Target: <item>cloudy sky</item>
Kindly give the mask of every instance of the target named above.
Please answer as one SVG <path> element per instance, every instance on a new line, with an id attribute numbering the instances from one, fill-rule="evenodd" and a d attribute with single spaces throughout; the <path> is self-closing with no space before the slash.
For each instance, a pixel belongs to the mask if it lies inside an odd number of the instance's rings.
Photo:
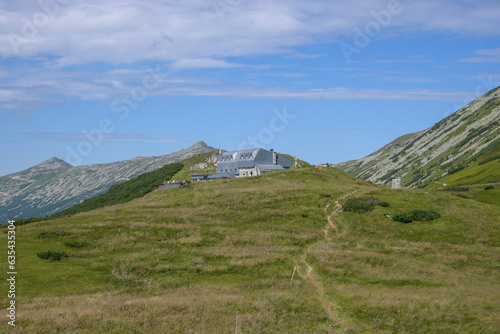
<path id="1" fill-rule="evenodd" d="M 54 0 L 0 0 L 0 175 L 16 172 L 55 156 L 77 165 L 117 161 L 140 156 L 161 155 L 185 148 L 200 140 L 228 150 L 258 146 L 293 154 L 313 163 L 338 162 L 363 157 L 401 135 L 425 129 L 477 97 L 500 85 L 500 0 L 359 0 L 355 1 L 317 0 L 207 0 L 167 1 L 111 0 L 100 1 Z"/>

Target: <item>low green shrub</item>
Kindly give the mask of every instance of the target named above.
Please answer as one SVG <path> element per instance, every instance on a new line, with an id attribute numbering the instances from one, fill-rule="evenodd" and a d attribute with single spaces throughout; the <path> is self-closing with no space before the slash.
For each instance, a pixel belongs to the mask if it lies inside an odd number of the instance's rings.
<path id="1" fill-rule="evenodd" d="M 320 197 L 328 198 L 330 198 L 333 196 L 331 194 L 322 193 L 321 192 Z"/>
<path id="2" fill-rule="evenodd" d="M 451 187 L 447 187 L 443 189 L 446 191 L 463 192 L 465 192 L 469 191 L 469 188 L 467 187 L 453 186 Z"/>
<path id="3" fill-rule="evenodd" d="M 390 207 L 390 203 L 386 201 L 380 201 L 377 205 L 381 206 L 382 207 Z"/>
<path id="4" fill-rule="evenodd" d="M 63 243 L 67 246 L 73 248 L 83 248 L 89 246 L 89 243 L 85 242 L 73 241 L 70 241 Z"/>
<path id="5" fill-rule="evenodd" d="M 393 220 L 396 221 L 404 223 L 410 223 L 414 221 L 429 221 L 440 218 L 441 216 L 439 213 L 433 210 L 428 210 L 414 209 L 416 210 L 411 210 L 403 213 L 397 214 L 393 216 Z"/>
<path id="6" fill-rule="evenodd" d="M 345 203 L 343 206 L 343 210 L 346 211 L 354 212 L 359 213 L 365 213 L 370 211 L 374 209 L 375 205 L 376 205 L 381 201 L 379 200 L 374 198 L 368 197 L 360 197 L 358 198 L 349 198 Z"/>
<path id="7" fill-rule="evenodd" d="M 396 221 L 404 223 L 411 223 L 413 220 L 411 216 L 408 212 L 403 213 L 397 214 L 392 217 L 393 221 Z"/>
<path id="8" fill-rule="evenodd" d="M 494 189 L 494 186 L 490 185 L 489 185 L 485 187 L 484 186 L 484 190 L 490 190 Z"/>
<path id="9" fill-rule="evenodd" d="M 68 255 L 66 252 L 54 251 L 48 250 L 50 251 L 46 251 L 38 252 L 37 255 L 40 259 L 56 261 L 59 261 L 63 259 L 68 257 Z"/>
<path id="10" fill-rule="evenodd" d="M 37 235 L 37 239 L 45 239 L 56 238 L 62 236 L 69 236 L 70 234 L 69 232 L 61 230 L 57 231 L 47 231 L 41 232 Z"/>

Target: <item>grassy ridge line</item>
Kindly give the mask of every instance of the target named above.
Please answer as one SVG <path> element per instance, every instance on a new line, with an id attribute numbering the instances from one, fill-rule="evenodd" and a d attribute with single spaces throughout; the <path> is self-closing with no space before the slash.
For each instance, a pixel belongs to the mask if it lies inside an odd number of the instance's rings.
<path id="1" fill-rule="evenodd" d="M 157 170 L 143 174 L 130 180 L 113 186 L 106 192 L 102 194 L 86 200 L 81 203 L 53 215 L 51 218 L 58 218 L 72 215 L 83 212 L 87 212 L 93 210 L 104 207 L 128 202 L 132 200 L 143 196 L 157 188 L 165 180 L 169 180 L 179 171 L 185 166 L 181 163 L 175 163 L 173 164 L 169 164 Z"/>
<path id="2" fill-rule="evenodd" d="M 169 170 L 164 169 L 166 166 L 158 170 L 143 174 L 131 180 L 113 186 L 105 193 L 86 200 L 81 203 L 48 217 L 35 217 L 16 220 L 15 225 L 23 225 L 46 220 L 53 218 L 58 218 L 71 215 L 82 212 L 86 212 L 107 206 L 124 203 L 136 198 L 141 197 L 153 190 L 161 183 L 166 180 L 192 180 L 189 174 L 208 174 L 217 172 L 216 165 L 209 165 L 207 169 L 201 169 L 191 170 L 190 167 L 203 162 L 217 152 L 209 152 L 196 155 L 180 162 L 183 166 L 172 175 Z M 306 161 L 298 160 L 302 166 L 310 166 Z M 279 154 L 293 160 L 293 157 L 289 155 Z"/>
<path id="3" fill-rule="evenodd" d="M 297 159 L 298 164 L 302 167 L 308 167 L 312 166 L 311 164 L 303 160 L 299 159 Z M 291 155 L 288 154 L 278 153 L 278 155 L 282 156 L 292 161 L 293 162 L 295 162 L 295 157 Z"/>

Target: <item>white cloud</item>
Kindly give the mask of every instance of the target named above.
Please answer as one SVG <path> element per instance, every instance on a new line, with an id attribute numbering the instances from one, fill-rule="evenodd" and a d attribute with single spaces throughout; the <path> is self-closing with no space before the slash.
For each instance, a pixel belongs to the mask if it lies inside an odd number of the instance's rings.
<path id="1" fill-rule="evenodd" d="M 5 89 L 0 89 L 0 102 L 2 102 L 11 101 L 13 97 L 14 93 L 14 91 Z"/>
<path id="2" fill-rule="evenodd" d="M 110 104 L 124 95 L 131 94 L 132 90 L 143 82 L 143 79 L 150 74 L 146 69 L 116 69 L 100 73 L 96 72 L 52 70 L 24 69 L 20 70 L 12 69 L 8 76 L 15 78 L 10 81 L 0 81 L 0 111 L 14 111 L 23 114 L 42 104 L 48 106 L 61 102 L 61 98 L 98 101 Z M 147 96 L 155 97 L 174 96 L 215 96 L 240 98 L 303 99 L 316 99 L 339 100 L 354 99 L 377 100 L 428 100 L 461 101 L 466 94 L 463 91 L 404 89 L 363 89 L 334 87 L 322 87 L 306 89 L 297 89 L 269 87 L 258 82 L 253 84 L 242 82 L 232 86 L 222 81 L 197 77 L 182 77 L 160 70 L 156 74 L 159 85 L 147 90 Z M 391 71 L 341 68 L 334 71 L 345 70 L 354 72 L 352 76 L 378 77 L 388 81 L 423 83 L 431 82 L 431 80 L 402 71 Z M 197 62 L 186 62 L 179 68 L 211 67 L 209 66 L 232 67 L 230 63 L 207 60 Z M 267 75 L 294 78 L 301 77 L 305 74 L 294 72 L 268 72 Z M 308 82 L 308 87 L 315 84 Z"/>
<path id="3" fill-rule="evenodd" d="M 41 3 L 59 3 L 57 10 L 49 10 L 49 14 L 36 2 L 29 0 L 0 0 L 0 56 L 7 57 L 15 56 L 32 58 L 48 55 L 55 58 L 55 63 L 61 66 L 94 62 L 127 63 L 144 60 L 176 62 L 185 59 L 202 59 L 275 54 L 294 54 L 295 47 L 321 42 L 335 42 L 339 36 L 353 36 L 355 27 L 362 27 L 374 19 L 370 13 L 387 10 L 387 0 L 362 0 L 354 2 L 323 0 L 300 1 L 296 0 L 253 1 L 245 0 L 220 17 L 209 0 L 169 1 L 108 0 L 104 2 L 95 0 L 80 2 L 49 0 Z M 382 33 L 391 36 L 401 36 L 410 33 L 440 33 L 464 36 L 499 36 L 498 19 L 500 15 L 500 6 L 493 6 L 486 2 L 442 0 L 423 0 L 410 2 L 401 1 L 402 13 L 392 16 L 390 23 Z M 297 52 L 296 57 L 310 57 Z"/>
<path id="4" fill-rule="evenodd" d="M 309 54 L 298 53 L 294 53 L 286 57 L 286 58 L 293 59 L 315 59 L 325 57 L 329 55 L 325 53 L 319 54 Z"/>
<path id="5" fill-rule="evenodd" d="M 182 59 L 173 63 L 170 68 L 173 72 L 177 71 L 191 69 L 223 69 L 241 67 L 244 65 L 228 63 L 222 60 L 217 60 L 209 58 L 198 58 L 196 59 Z"/>
<path id="6" fill-rule="evenodd" d="M 53 94 L 75 99 L 109 101 L 129 92 L 133 87 L 141 83 L 146 73 L 142 64 L 159 64 L 166 70 L 159 75 L 163 85 L 147 94 L 158 96 L 185 95 L 234 96 L 245 98 L 287 98 L 420 100 L 460 100 L 462 92 L 377 89 L 357 89 L 337 88 L 338 84 L 321 82 L 322 89 L 295 90 L 284 88 L 266 88 L 266 83 L 250 81 L 245 70 L 268 69 L 273 66 L 260 63 L 265 55 L 281 55 L 288 59 L 307 59 L 326 58 L 322 48 L 306 48 L 312 45 L 326 44 L 330 46 L 341 38 L 353 39 L 354 29 L 374 20 L 373 13 L 387 10 L 387 0 L 361 0 L 354 2 L 323 0 L 302 1 L 298 0 L 241 0 L 220 16 L 210 0 L 171 1 L 108 0 L 104 2 L 95 0 L 80 2 L 65 0 L 44 0 L 40 2 L 29 0 L 0 0 L 0 57 L 17 60 L 24 65 L 14 68 L 5 65 L 0 71 L 0 110 L 16 110 L 42 103 L 49 104 L 58 99 Z M 497 28 L 500 7 L 480 2 L 445 0 L 422 0 L 410 2 L 401 0 L 402 12 L 392 17 L 389 25 L 381 31 L 381 38 L 406 36 L 413 33 L 423 34 L 427 33 L 460 36 L 499 36 L 500 32 Z M 353 71 L 350 78 L 364 76 L 389 76 L 392 81 L 423 83 L 431 81 L 411 73 L 395 72 L 391 74 L 363 69 L 337 69 Z M 219 81 L 198 77 L 180 77 L 179 71 L 188 70 L 225 69 L 234 71 L 226 76 L 217 76 Z M 500 49 L 477 50 L 474 57 L 462 60 L 466 62 L 499 62 Z M 272 72 L 267 74 L 289 78 L 303 76 L 292 66 L 283 73 Z M 399 60 L 388 60 L 380 62 L 426 62 L 425 56 L 417 55 Z M 53 4 L 43 9 L 40 3 Z M 231 83 L 222 82 L 230 76 Z"/>
<path id="7" fill-rule="evenodd" d="M 498 49 L 486 49 L 476 50 L 474 53 L 475 57 L 465 58 L 466 59 L 461 59 L 460 62 L 473 63 L 500 63 L 500 48 L 496 48 Z"/>
<path id="8" fill-rule="evenodd" d="M 415 83 L 428 83 L 435 82 L 438 80 L 429 78 L 414 76 L 401 77 L 395 76 L 388 76 L 383 78 L 384 81 L 394 82 Z"/>
<path id="9" fill-rule="evenodd" d="M 343 88 L 311 89 L 299 90 L 280 88 L 229 87 L 219 87 L 215 88 L 207 87 L 200 88 L 192 87 L 173 87 L 156 94 L 164 95 L 181 96 L 207 96 L 248 98 L 283 99 L 312 99 L 335 100 L 348 100 L 352 99 L 363 100 L 388 100 L 421 101 L 427 100 L 436 101 L 458 101 L 462 100 L 469 93 L 464 91 L 452 91 L 416 89 L 365 89 Z"/>

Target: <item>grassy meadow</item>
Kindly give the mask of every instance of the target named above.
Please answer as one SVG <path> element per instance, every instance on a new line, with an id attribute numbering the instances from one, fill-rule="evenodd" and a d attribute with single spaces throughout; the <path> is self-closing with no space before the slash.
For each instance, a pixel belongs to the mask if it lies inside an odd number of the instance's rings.
<path id="1" fill-rule="evenodd" d="M 450 175 L 445 176 L 437 182 L 432 183 L 425 189 L 439 189 L 449 191 L 455 195 L 460 197 L 473 199 L 477 201 L 500 206 L 500 158 L 499 160 L 500 149 L 486 155 L 484 162 L 464 169 Z M 469 189 L 466 191 L 452 191 L 457 187 L 462 190 Z M 494 189 L 488 189 L 492 187 Z"/>
<path id="2" fill-rule="evenodd" d="M 337 169 L 331 168 L 316 171 L 304 168 L 270 173 L 255 178 L 217 181 L 168 190 L 156 190 L 134 201 L 63 218 L 18 226 L 16 230 L 17 250 L 17 326 L 13 328 L 2 322 L 0 332 L 19 333 L 235 333 L 274 333 L 496 333 L 500 327 L 500 207 L 435 190 L 389 190 L 353 178 Z M 378 207 L 367 213 L 340 212 L 337 202 L 342 203 L 350 196 L 371 196 L 390 203 L 390 207 Z M 430 222 L 397 223 L 386 217 L 412 209 L 432 209 L 441 213 L 441 218 Z M 36 253 L 50 250 L 68 253 L 68 257 L 60 261 L 41 260 Z M 7 308 L 7 282 L 0 282 L 0 307 Z M 0 231 L 1 245 L 7 245 L 6 228 Z M 6 263 L 7 248 L 3 246 L 0 261 Z"/>

